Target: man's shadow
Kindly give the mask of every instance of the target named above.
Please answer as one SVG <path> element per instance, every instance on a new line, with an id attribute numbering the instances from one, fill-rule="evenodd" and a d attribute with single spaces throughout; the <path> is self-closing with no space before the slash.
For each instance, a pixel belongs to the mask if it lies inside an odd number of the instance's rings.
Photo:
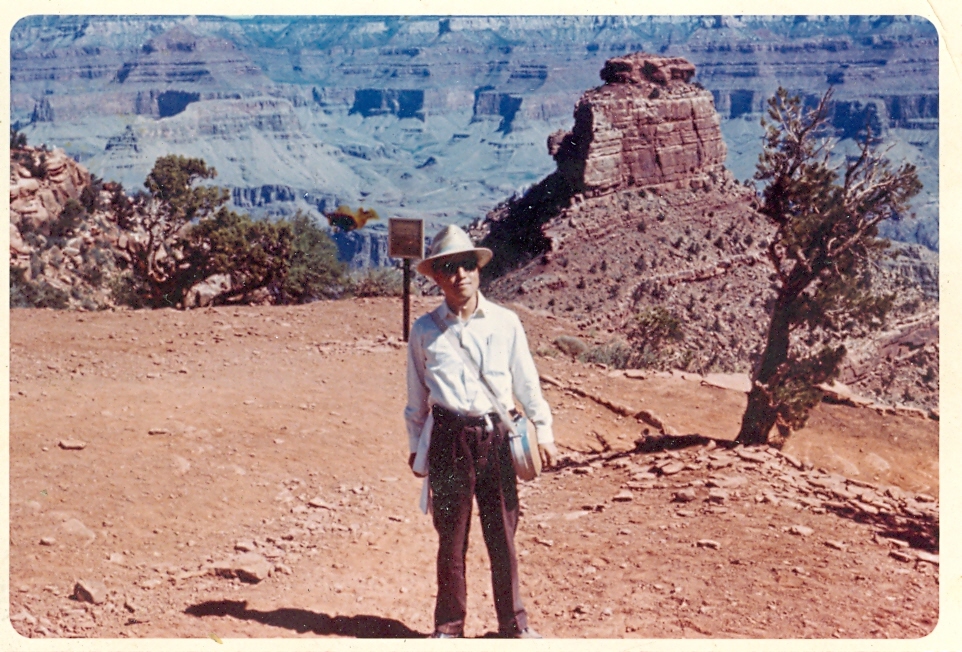
<path id="1" fill-rule="evenodd" d="M 426 635 L 413 630 L 397 620 L 370 615 L 340 616 L 331 616 L 301 609 L 285 608 L 268 611 L 259 611 L 247 608 L 247 601 L 220 600 L 204 602 L 189 606 L 184 613 L 197 617 L 214 616 L 228 616 L 243 620 L 252 620 L 263 624 L 287 629 L 300 633 L 312 632 L 319 635 L 333 635 L 358 638 L 424 638 Z"/>

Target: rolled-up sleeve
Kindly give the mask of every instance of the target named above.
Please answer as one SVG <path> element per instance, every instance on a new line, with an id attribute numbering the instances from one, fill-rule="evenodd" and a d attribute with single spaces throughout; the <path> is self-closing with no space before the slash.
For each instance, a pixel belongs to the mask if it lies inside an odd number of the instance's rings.
<path id="1" fill-rule="evenodd" d="M 407 389 L 408 399 L 404 414 L 409 440 L 409 451 L 414 454 L 417 450 L 420 435 L 428 414 L 428 405 L 429 391 L 425 381 L 425 363 L 421 333 L 413 329 L 408 344 L 407 373 Z"/>
<path id="2" fill-rule="evenodd" d="M 553 421 L 550 409 L 542 394 L 539 375 L 529 348 L 526 336 L 519 318 L 512 313 L 513 330 L 514 334 L 512 343 L 511 368 L 512 382 L 514 394 L 529 419 L 534 423 L 539 443 L 550 443 L 554 441 L 552 426 Z"/>

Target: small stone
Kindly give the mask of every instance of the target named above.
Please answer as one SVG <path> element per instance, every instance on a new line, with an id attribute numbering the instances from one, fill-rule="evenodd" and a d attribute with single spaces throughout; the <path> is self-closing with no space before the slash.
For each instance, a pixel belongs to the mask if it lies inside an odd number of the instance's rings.
<path id="1" fill-rule="evenodd" d="M 917 551 L 916 554 L 917 559 L 938 566 L 940 563 L 940 559 L 939 555 L 930 553 L 925 551 Z"/>
<path id="2" fill-rule="evenodd" d="M 114 552 L 110 554 L 107 560 L 108 562 L 118 564 L 124 564 L 126 560 L 125 556 L 121 553 Z"/>
<path id="3" fill-rule="evenodd" d="M 936 499 L 930 495 L 923 493 L 918 493 L 915 497 L 917 501 L 922 502 L 931 503 L 936 501 Z"/>
<path id="4" fill-rule="evenodd" d="M 809 536 L 813 534 L 814 530 L 808 526 L 800 525 L 792 525 L 788 530 L 789 533 L 800 536 Z"/>
<path id="5" fill-rule="evenodd" d="M 534 537 L 534 541 L 539 544 L 548 547 L 553 547 L 553 540 L 539 537 Z"/>
<path id="6" fill-rule="evenodd" d="M 124 608 L 128 610 L 128 611 L 132 613 L 136 612 L 139 608 L 134 599 L 128 596 L 124 601 Z"/>
<path id="7" fill-rule="evenodd" d="M 85 539 L 86 539 L 88 543 L 92 541 L 96 538 L 96 534 L 88 528 L 80 521 L 74 518 L 75 519 L 69 519 L 62 524 L 61 527 L 67 534 Z"/>
<path id="8" fill-rule="evenodd" d="M 87 443 L 79 440 L 72 440 L 67 439 L 63 440 L 60 440 L 59 444 L 60 448 L 67 450 L 83 450 L 87 445 Z"/>
<path id="9" fill-rule="evenodd" d="M 11 622 L 25 622 L 31 625 L 36 625 L 38 622 L 37 618 L 25 610 L 21 610 L 18 614 L 12 615 L 9 618 Z"/>
<path id="10" fill-rule="evenodd" d="M 101 582 L 81 579 L 76 582 L 74 589 L 74 597 L 79 601 L 100 604 L 104 602 L 106 598 L 107 592 L 106 586 Z"/>
<path id="11" fill-rule="evenodd" d="M 336 511 L 336 506 L 328 503 L 319 497 L 316 497 L 308 501 L 308 505 L 312 507 L 326 509 L 332 511 Z"/>
<path id="12" fill-rule="evenodd" d="M 745 485 L 748 481 L 746 477 L 741 475 L 733 476 L 725 476 L 717 475 L 709 478 L 706 482 L 706 487 L 713 487 L 729 489 L 740 487 Z"/>
<path id="13" fill-rule="evenodd" d="M 612 498 L 612 501 L 617 502 L 629 502 L 633 500 L 633 493 L 629 490 L 623 490 Z"/>
<path id="14" fill-rule="evenodd" d="M 844 551 L 848 548 L 843 542 L 834 540 L 825 540 L 825 545 L 840 551 Z"/>
<path id="15" fill-rule="evenodd" d="M 46 546 L 52 546 L 56 544 L 56 539 L 51 536 L 45 536 L 40 538 L 40 544 Z"/>
<path id="16" fill-rule="evenodd" d="M 915 560 L 914 556 L 910 554 L 900 550 L 893 550 L 889 552 L 889 556 L 893 557 L 893 558 L 903 562 L 910 562 Z"/>
<path id="17" fill-rule="evenodd" d="M 236 558 L 232 564 L 232 568 L 237 577 L 243 581 L 255 583 L 266 579 L 271 573 L 273 566 L 269 561 L 260 554 L 251 552 L 243 554 Z"/>
<path id="18" fill-rule="evenodd" d="M 676 474 L 681 471 L 685 469 L 685 464 L 679 461 L 673 461 L 666 464 L 659 469 L 662 475 L 668 476 Z"/>
<path id="19" fill-rule="evenodd" d="M 252 541 L 246 540 L 240 540 L 235 543 L 234 548 L 235 550 L 243 552 L 250 552 L 255 550 L 255 545 Z"/>
<path id="20" fill-rule="evenodd" d="M 694 501 L 696 498 L 696 493 L 694 489 L 690 488 L 686 488 L 673 493 L 672 498 L 672 502 L 686 503 Z"/>
<path id="21" fill-rule="evenodd" d="M 765 463 L 769 458 L 762 453 L 753 452 L 739 448 L 735 450 L 736 455 L 740 458 L 747 461 L 758 463 Z"/>
<path id="22" fill-rule="evenodd" d="M 712 503 L 720 504 L 725 502 L 729 497 L 729 492 L 722 489 L 714 488 L 709 490 L 708 501 Z"/>
<path id="23" fill-rule="evenodd" d="M 274 565 L 274 571 L 288 575 L 292 575 L 293 573 L 292 569 L 287 565 L 283 563 L 278 563 Z"/>
<path id="24" fill-rule="evenodd" d="M 170 435 L 170 430 L 163 428 L 152 428 L 148 430 L 148 435 Z"/>
<path id="25" fill-rule="evenodd" d="M 149 579 L 143 581 L 139 584 L 142 588 L 147 589 L 151 589 L 155 588 L 161 584 L 163 580 L 157 579 Z"/>
<path id="26" fill-rule="evenodd" d="M 710 548 L 715 550 L 720 549 L 721 545 L 718 541 L 713 540 L 709 539 L 701 539 L 696 542 L 696 546 L 701 547 Z"/>

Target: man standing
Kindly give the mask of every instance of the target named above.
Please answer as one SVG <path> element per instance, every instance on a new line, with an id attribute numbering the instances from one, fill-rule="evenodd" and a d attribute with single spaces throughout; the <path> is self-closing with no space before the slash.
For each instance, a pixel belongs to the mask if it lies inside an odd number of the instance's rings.
<path id="1" fill-rule="evenodd" d="M 456 226 L 445 227 L 434 237 L 428 257 L 418 263 L 417 270 L 435 280 L 446 300 L 431 314 L 424 315 L 413 323 L 408 349 L 408 401 L 405 411 L 410 451 L 409 463 L 415 472 L 423 470 L 417 451 L 427 451 L 427 470 L 432 497 L 433 521 L 439 537 L 437 565 L 438 588 L 433 638 L 463 637 L 466 608 L 466 556 L 473 496 L 477 498 L 482 531 L 490 559 L 494 599 L 501 636 L 513 638 L 541 638 L 529 625 L 520 594 L 518 568 L 514 539 L 519 513 L 516 479 L 511 460 L 507 425 L 501 422 L 477 374 L 466 363 L 445 330 L 451 330 L 484 375 L 501 404 L 512 409 L 516 396 L 528 418 L 535 424 L 539 452 L 544 466 L 549 466 L 558 458 L 551 428 L 552 417 L 541 393 L 539 379 L 520 320 L 513 312 L 486 300 L 479 292 L 480 269 L 492 259 L 492 250 L 475 247 L 466 233 Z"/>

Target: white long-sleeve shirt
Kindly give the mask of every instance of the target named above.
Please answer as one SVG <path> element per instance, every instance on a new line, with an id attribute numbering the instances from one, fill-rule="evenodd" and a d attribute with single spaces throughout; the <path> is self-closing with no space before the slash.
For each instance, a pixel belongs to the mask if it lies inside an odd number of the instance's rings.
<path id="1" fill-rule="evenodd" d="M 553 442 L 552 416 L 540 388 L 539 378 L 520 320 L 514 312 L 487 300 L 479 293 L 477 310 L 464 322 L 443 302 L 435 311 L 454 333 L 480 367 L 501 403 L 510 411 L 516 397 L 525 414 L 535 426 L 539 444 Z M 423 427 L 434 404 L 465 414 L 479 416 L 495 411 L 474 371 L 467 366 L 450 338 L 442 333 L 429 313 L 414 321 L 409 337 L 407 375 L 408 401 L 404 414 L 408 432 L 410 452 L 416 452 Z"/>

